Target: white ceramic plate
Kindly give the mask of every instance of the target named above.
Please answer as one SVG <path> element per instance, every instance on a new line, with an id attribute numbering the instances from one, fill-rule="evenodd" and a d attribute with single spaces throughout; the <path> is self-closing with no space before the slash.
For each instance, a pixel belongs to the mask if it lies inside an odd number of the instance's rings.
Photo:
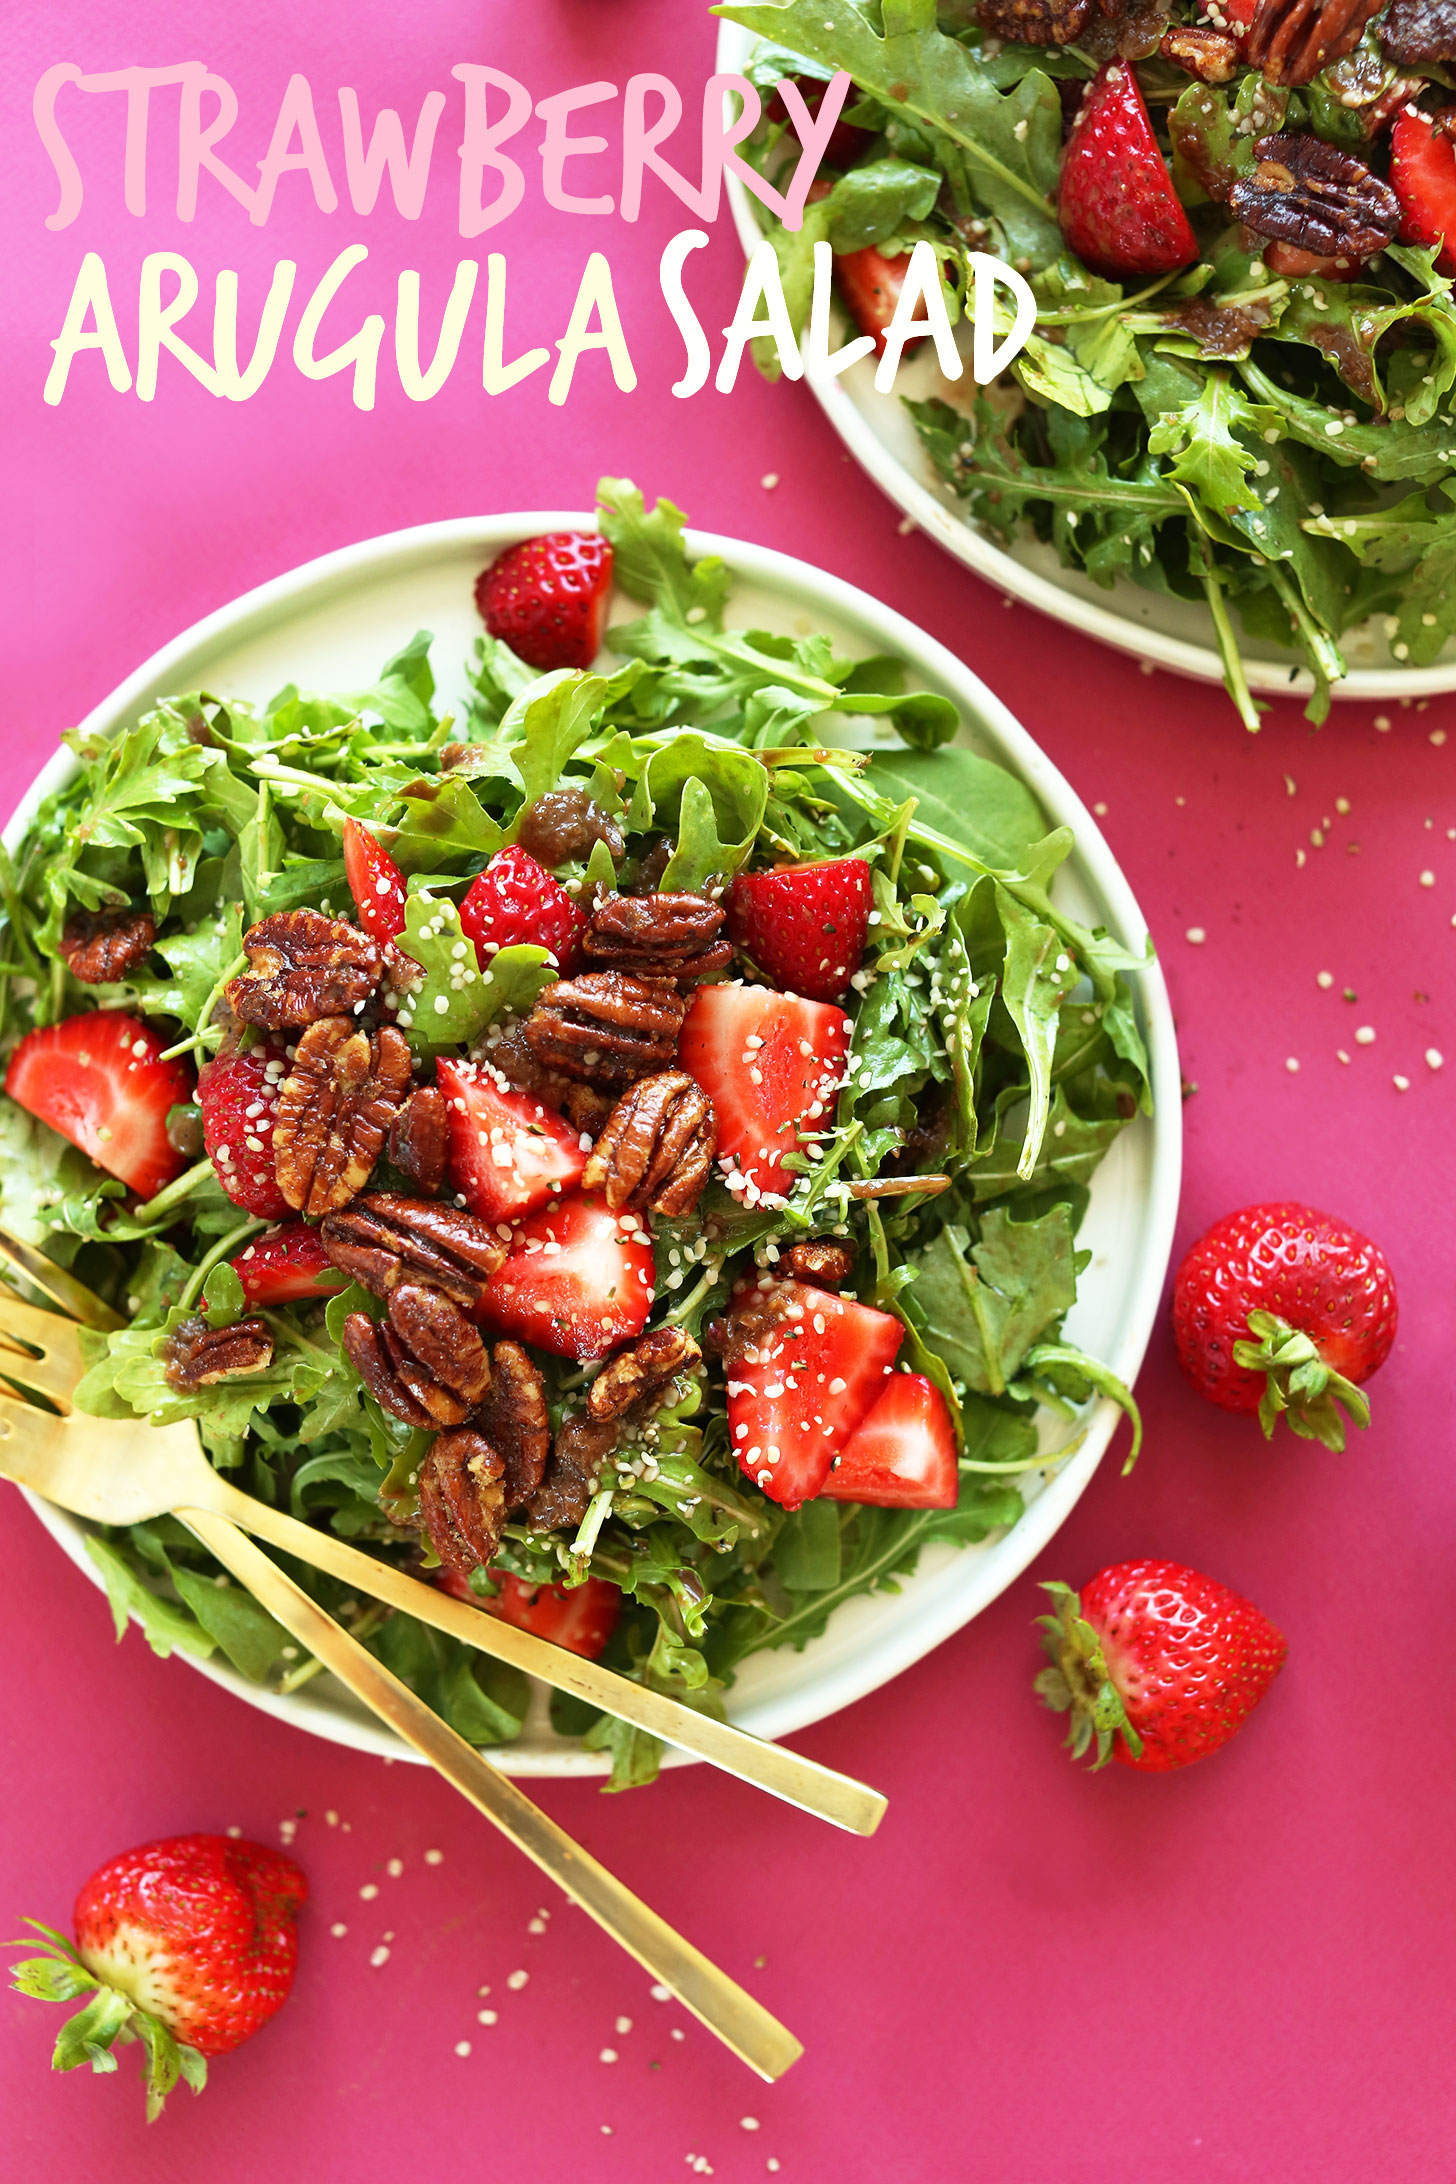
<path id="1" fill-rule="evenodd" d="M 387 535 L 321 558 L 258 588 L 195 625 L 145 663 L 86 719 L 84 731 L 108 733 L 137 719 L 158 697 L 200 687 L 262 701 L 288 681 L 313 690 L 360 689 L 418 628 L 432 629 L 442 705 L 458 699 L 478 624 L 471 595 L 477 571 L 511 542 L 539 532 L 593 525 L 582 513 L 547 512 L 445 522 Z M 848 1601 L 804 1652 L 765 1652 L 747 1660 L 728 1698 L 733 1719 L 762 1736 L 779 1737 L 820 1719 L 891 1678 L 977 1614 L 1019 1574 L 1055 1532 L 1088 1483 L 1118 1422 L 1114 1405 L 1097 1403 L 1079 1454 L 1049 1478 L 1026 1477 L 1027 1512 L 1009 1531 L 976 1548 L 932 1548 L 898 1593 Z M 1052 825 L 1070 825 L 1078 846 L 1057 880 L 1057 899 L 1084 922 L 1103 925 L 1140 956 L 1147 931 L 1136 902 L 1087 808 L 1000 701 L 949 651 L 858 589 L 780 553 L 700 532 L 689 533 L 693 553 L 719 552 L 735 571 L 734 621 L 796 634 L 822 631 L 849 654 L 895 654 L 907 661 L 911 682 L 948 695 L 962 712 L 964 742 L 1014 771 L 1036 793 Z M 1073 1338 L 1131 1385 L 1145 1353 L 1171 1248 L 1182 1158 L 1180 1077 L 1173 1025 L 1161 971 L 1152 964 L 1134 980 L 1152 1063 L 1156 1115 L 1124 1130 L 1097 1173 L 1081 1241 L 1094 1253 L 1068 1326 Z M 285 1699 L 260 1690 L 223 1663 L 188 1663 L 263 1711 L 353 1747 L 402 1758 L 415 1756 L 325 1676 Z M 491 1755 L 520 1775 L 599 1773 L 606 1762 L 553 1735 L 540 1692 L 519 1742 Z M 32 1496 L 37 1515 L 81 1570 L 99 1583 L 77 1520 Z M 40 799 L 67 778 L 74 761 L 62 750 L 43 770 L 4 833 L 16 845 Z M 1059 1438 L 1052 1420 L 1044 1446 Z"/>
<path id="2" fill-rule="evenodd" d="M 1124 578 L 1108 590 L 1061 564 L 1054 547 L 1030 537 L 1004 549 L 969 518 L 927 456 L 901 397 L 963 403 L 968 379 L 954 385 L 944 379 L 932 361 L 912 354 L 897 375 L 897 391 L 882 395 L 873 385 L 875 358 L 862 359 L 836 380 L 805 372 L 805 380 L 838 435 L 872 480 L 933 540 L 1004 593 L 1136 657 L 1208 682 L 1221 683 L 1222 673 L 1205 610 L 1197 604 L 1153 593 Z M 1456 638 L 1449 642 L 1441 660 L 1425 668 L 1404 668 L 1394 659 L 1378 620 L 1348 631 L 1340 641 L 1350 672 L 1334 688 L 1335 698 L 1366 700 L 1414 698 L 1456 689 Z M 1307 696 L 1313 680 L 1291 649 L 1240 633 L 1240 647 L 1251 688 L 1262 693 Z M 745 28 L 724 20 L 720 29 L 716 66 L 719 72 L 741 72 L 757 40 Z M 745 255 L 762 239 L 755 201 L 730 172 L 727 193 Z M 840 342 L 855 333 L 836 303 Z"/>

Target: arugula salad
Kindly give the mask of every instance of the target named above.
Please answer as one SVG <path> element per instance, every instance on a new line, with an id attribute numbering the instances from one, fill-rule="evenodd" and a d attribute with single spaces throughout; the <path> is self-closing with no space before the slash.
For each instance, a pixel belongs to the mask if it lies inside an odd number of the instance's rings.
<path id="1" fill-rule="evenodd" d="M 426 632 L 390 659 L 371 688 L 326 696 L 286 687 L 263 706 L 199 690 L 169 699 L 109 738 L 68 737 L 77 764 L 0 865 L 6 931 L 0 961 L 0 1218 L 126 1315 L 119 1332 L 89 1334 L 80 1406 L 96 1415 L 195 1420 L 210 1460 L 249 1492 L 697 1707 L 719 1709 L 738 1662 L 763 1647 L 805 1645 L 847 1597 L 895 1585 L 931 1542 L 978 1542 L 1019 1517 L 1023 1482 L 1077 1443 L 1077 1405 L 1125 1389 L 1062 1335 L 1085 1258 L 1075 1240 L 1096 1166 L 1150 1095 L 1124 950 L 1059 909 L 1050 888 L 1072 845 L 1015 777 L 952 741 L 960 721 L 947 698 L 906 687 L 900 663 L 732 624 L 732 570 L 688 553 L 678 510 L 603 480 L 597 532 L 523 541 L 486 570 L 464 717 L 439 712 Z M 119 1624 L 287 1693 L 317 1670 L 170 1518 L 88 1538 Z M 529 1694 L 520 1674 L 294 1564 L 291 1574 L 469 1739 L 499 1745 L 519 1733 Z M 557 1694 L 555 1726 L 611 1754 L 613 1788 L 653 1778 L 656 1741 Z M 1038 1405 L 1061 1414 L 1060 1450 L 1038 1454 Z"/>
<path id="2" fill-rule="evenodd" d="M 753 156 L 770 173 L 795 139 L 770 87 L 792 75 L 810 98 L 840 69 L 854 82 L 800 232 L 788 233 L 766 213 L 792 312 L 807 320 L 815 241 L 831 244 L 841 298 L 863 332 L 883 336 L 914 244 L 932 247 L 953 313 L 965 300 L 968 252 L 990 251 L 1026 275 L 1038 301 L 1036 329 L 1006 375 L 978 390 L 968 375 L 908 407 L 928 458 L 969 519 L 1002 543 L 1031 536 L 1054 546 L 1064 566 L 1107 588 L 1122 579 L 1207 606 L 1230 692 L 1247 727 L 1259 726 L 1237 634 L 1294 648 L 1315 680 L 1308 717 L 1324 719 L 1349 633 L 1376 617 L 1397 665 L 1431 665 L 1454 632 L 1456 318 L 1446 234 L 1456 236 L 1455 9 L 1448 0 L 1179 0 L 1153 7 L 1110 0 L 735 0 L 714 10 L 759 35 L 747 72 L 766 98 Z"/>

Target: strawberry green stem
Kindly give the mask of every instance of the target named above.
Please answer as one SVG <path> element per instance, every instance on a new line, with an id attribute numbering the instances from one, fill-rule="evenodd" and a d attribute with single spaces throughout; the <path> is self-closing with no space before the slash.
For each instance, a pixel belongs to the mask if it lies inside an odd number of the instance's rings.
<path id="1" fill-rule="evenodd" d="M 1252 1340 L 1237 1340 L 1232 1349 L 1236 1363 L 1248 1370 L 1266 1374 L 1265 1386 L 1258 1413 L 1266 1439 L 1271 1437 L 1282 1414 L 1298 1437 L 1317 1440 L 1336 1453 L 1345 1449 L 1346 1419 L 1362 1430 L 1369 1424 L 1370 1406 L 1361 1389 L 1325 1361 L 1312 1338 L 1272 1313 L 1257 1309 L 1247 1315 Z"/>
<path id="2" fill-rule="evenodd" d="M 1051 1665 L 1035 1679 L 1035 1690 L 1051 1710 L 1071 1713 L 1066 1746 L 1076 1760 L 1084 1756 L 1095 1741 L 1094 1771 L 1106 1765 L 1113 1755 L 1116 1740 L 1120 1735 L 1133 1759 L 1141 1755 L 1144 1743 L 1128 1718 L 1123 1701 L 1111 1678 L 1098 1634 L 1080 1614 L 1080 1597 L 1064 1584 L 1052 1580 L 1041 1587 L 1052 1597 L 1056 1613 L 1039 1619 Z"/>

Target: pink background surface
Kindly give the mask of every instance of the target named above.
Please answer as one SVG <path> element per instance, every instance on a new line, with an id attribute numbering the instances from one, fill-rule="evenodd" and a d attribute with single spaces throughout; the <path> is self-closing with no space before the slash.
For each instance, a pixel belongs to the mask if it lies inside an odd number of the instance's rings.
<path id="1" fill-rule="evenodd" d="M 1138 667 L 1003 601 L 913 535 L 842 454 L 806 394 L 744 377 L 734 397 L 668 398 L 680 353 L 656 294 L 656 254 L 686 216 L 651 186 L 639 226 L 546 213 L 534 189 L 508 225 L 467 246 L 453 233 L 455 60 L 488 59 L 545 93 L 650 67 L 674 76 L 694 110 L 714 31 L 696 0 L 287 7 L 49 2 L 22 10 L 2 93 L 8 209 L 3 468 L 11 499 L 1 803 L 8 810 L 63 728 L 193 618 L 311 555 L 399 525 L 479 511 L 588 503 L 598 471 L 624 472 L 686 504 L 694 520 L 825 564 L 917 619 L 986 677 L 1099 809 L 1163 950 L 1191 1081 L 1180 1248 L 1221 1212 L 1263 1196 L 1302 1195 L 1371 1228 L 1390 1252 L 1402 1294 L 1401 1340 L 1374 1392 L 1375 1426 L 1341 1459 L 1203 1408 L 1182 1384 L 1161 1326 L 1140 1385 L 1150 1445 L 1130 1482 L 1107 1464 L 1048 1556 L 976 1623 L 894 1684 L 800 1739 L 804 1749 L 885 1788 L 891 1814 L 872 1844 L 839 1837 L 719 1777 L 683 1772 L 624 1800 L 547 1784 L 549 1810 L 792 2024 L 809 2053 L 777 2089 L 754 2081 L 428 1775 L 343 1753 L 255 1715 L 132 1636 L 117 1649 L 104 1603 L 14 1500 L 0 1496 L 4 1916 L 63 1920 L 77 1884 L 105 1854 L 158 1833 L 232 1825 L 269 1842 L 289 1818 L 313 1886 L 297 1990 L 283 2018 L 147 2131 L 135 2083 L 47 2075 L 48 2012 L 0 1997 L 0 2121 L 17 2177 L 416 2179 L 447 2170 L 621 2178 L 719 2176 L 1075 2183 L 1131 2162 L 1160 2179 L 1417 2179 L 1448 2169 L 1453 1937 L 1451 1551 L 1452 1140 L 1448 1083 L 1422 1056 L 1456 1052 L 1454 707 L 1341 707 L 1318 736 L 1286 705 L 1249 738 L 1218 694 Z M 564 411 L 547 408 L 542 377 L 491 405 L 463 366 L 437 401 L 407 404 L 386 361 L 374 415 L 284 369 L 247 405 L 221 407 L 169 365 L 151 407 L 109 392 L 93 356 L 54 411 L 38 394 L 82 248 L 105 252 L 130 346 L 136 266 L 146 248 L 239 267 L 249 325 L 261 271 L 292 254 L 307 281 L 355 238 L 386 303 L 399 266 L 419 266 L 435 311 L 457 256 L 508 252 L 513 350 L 560 333 L 587 249 L 609 253 L 642 384 L 624 397 L 590 358 Z M 203 57 L 241 92 L 240 156 L 259 158 L 290 69 L 310 75 L 334 147 L 338 83 L 411 114 L 432 85 L 452 92 L 424 219 L 320 217 L 293 175 L 264 231 L 206 184 L 195 228 L 177 227 L 158 125 L 149 219 L 127 216 L 110 172 L 70 231 L 45 232 L 55 184 L 29 130 L 29 88 L 56 59 L 98 69 Z M 1290 1665 L 1259 1716 L 1227 1754 L 1179 1779 L 1079 1774 L 1033 1699 L 1035 1582 L 1143 1552 L 1186 1558 L 1251 1594 L 1289 1634 Z M 688 277 L 709 326 L 729 317 L 740 261 L 726 218 Z M 83 167 L 116 155 L 116 100 L 92 103 Z"/>

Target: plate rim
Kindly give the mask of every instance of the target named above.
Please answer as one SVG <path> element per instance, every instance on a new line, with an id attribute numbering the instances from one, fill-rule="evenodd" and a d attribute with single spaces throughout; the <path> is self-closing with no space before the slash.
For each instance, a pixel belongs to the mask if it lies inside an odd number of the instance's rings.
<path id="1" fill-rule="evenodd" d="M 1111 608 L 1077 596 L 1051 578 L 1025 566 L 978 531 L 968 519 L 943 503 L 875 433 L 866 416 L 850 398 L 843 380 L 812 372 L 806 364 L 803 378 L 838 437 L 871 481 L 947 553 L 1005 594 L 1118 651 L 1205 683 L 1223 686 L 1223 669 L 1215 648 L 1142 626 Z M 1407 669 L 1352 669 L 1330 689 L 1335 702 L 1400 701 L 1456 691 L 1456 658 L 1442 665 Z M 1243 662 L 1249 687 L 1264 696 L 1306 699 L 1315 688 L 1309 668 L 1292 665 L 1288 667 L 1250 657 Z M 731 215 L 745 258 L 763 237 L 750 194 L 737 173 L 729 167 L 725 179 Z M 721 73 L 737 73 L 750 50 L 753 34 L 726 18 L 721 21 L 714 67 Z"/>
<path id="2" fill-rule="evenodd" d="M 693 555 L 719 553 L 737 574 L 874 629 L 922 670 L 949 683 L 973 724 L 1076 838 L 1075 855 L 1104 902 L 1113 933 L 1136 954 L 1150 938 L 1139 904 L 1101 829 L 1075 789 L 1001 699 L 949 648 L 861 587 L 783 551 L 691 527 L 684 534 Z M 155 651 L 86 714 L 77 733 L 108 733 L 135 708 L 177 687 L 190 659 L 226 640 L 235 646 L 262 632 L 279 611 L 325 604 L 353 583 L 467 548 L 487 554 L 541 531 L 596 528 L 595 512 L 539 510 L 450 518 L 382 533 L 312 558 L 213 609 Z M 821 1670 L 816 1684 L 743 1707 L 734 1717 L 765 1738 L 809 1728 L 893 1679 L 983 1612 L 1026 1568 L 1060 1527 L 1090 1481 L 1120 1419 L 1118 1407 L 1104 1396 L 1088 1409 L 1083 1446 L 1050 1479 L 1003 1538 L 1018 1545 L 964 1603 L 956 1597 L 862 1650 L 852 1662 Z M 1123 1338 L 1108 1365 L 1131 1386 L 1156 1325 L 1178 1208 L 1182 1158 L 1181 1078 L 1172 1010 L 1160 962 L 1150 954 L 1137 972 L 1146 1022 L 1154 1101 L 1142 1254 L 1133 1272 Z M 250 1683 L 228 1664 L 183 1654 L 187 1665 L 271 1716 L 355 1750 L 411 1761 L 420 1756 L 373 1721 L 343 1714 L 305 1692 L 284 1697 Z M 520 1752 L 507 1745 L 485 1750 L 504 1771 L 526 1777 L 597 1776 L 609 1765 L 605 1757 L 575 1750 Z M 63 745 L 42 765 L 0 833 L 9 847 L 30 823 L 39 802 L 74 772 L 75 756 Z M 100 1589 L 104 1580 L 85 1548 L 81 1521 L 21 1488 L 36 1515 L 67 1556 Z M 694 1763 L 669 1747 L 665 1765 Z"/>

